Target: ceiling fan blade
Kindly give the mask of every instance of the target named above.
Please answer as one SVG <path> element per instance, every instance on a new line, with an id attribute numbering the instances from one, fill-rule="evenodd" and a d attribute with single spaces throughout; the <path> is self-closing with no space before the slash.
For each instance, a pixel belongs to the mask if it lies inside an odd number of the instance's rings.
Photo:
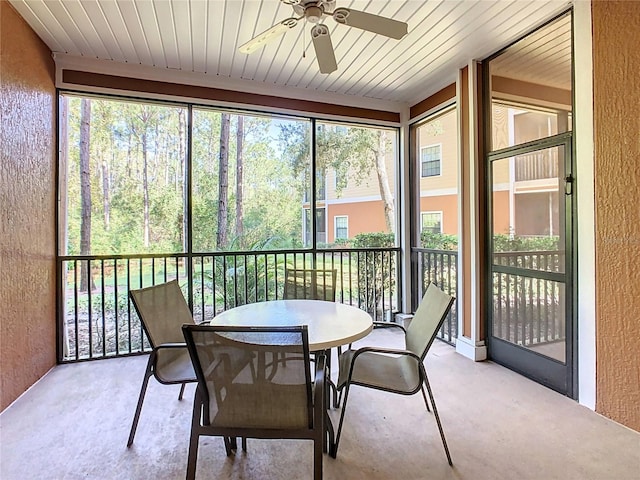
<path id="1" fill-rule="evenodd" d="M 258 35 L 239 47 L 239 51 L 242 53 L 249 54 L 257 50 L 284 33 L 289 29 L 293 28 L 297 25 L 299 18 L 290 17 L 276 24 L 267 30 Z"/>
<path id="2" fill-rule="evenodd" d="M 321 73 L 326 74 L 332 73 L 333 71 L 337 70 L 337 65 L 328 27 L 323 24 L 316 24 L 311 31 L 311 35 L 317 59 Z"/>
<path id="3" fill-rule="evenodd" d="M 342 24 L 379 34 L 396 39 L 400 39 L 408 33 L 408 27 L 407 23 L 380 16 L 346 8 L 338 8 L 333 13 L 333 17 L 336 22 Z"/>

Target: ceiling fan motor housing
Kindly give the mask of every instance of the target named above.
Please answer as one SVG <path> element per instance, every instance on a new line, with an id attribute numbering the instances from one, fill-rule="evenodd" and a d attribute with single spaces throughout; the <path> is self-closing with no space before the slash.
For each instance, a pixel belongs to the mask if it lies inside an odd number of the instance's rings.
<path id="1" fill-rule="evenodd" d="M 322 6 L 311 5 L 306 7 L 305 6 L 304 15 L 307 21 L 311 23 L 318 23 L 321 19 L 324 13 L 324 10 Z"/>
<path id="2" fill-rule="evenodd" d="M 335 0 L 282 0 L 286 3 L 291 4 L 296 14 L 302 16 L 311 23 L 317 23 L 321 21 L 326 12 L 332 11 L 335 7 Z"/>

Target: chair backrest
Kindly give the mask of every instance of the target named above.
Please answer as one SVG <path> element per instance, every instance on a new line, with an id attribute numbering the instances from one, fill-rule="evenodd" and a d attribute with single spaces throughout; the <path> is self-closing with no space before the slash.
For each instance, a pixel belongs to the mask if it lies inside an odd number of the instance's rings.
<path id="1" fill-rule="evenodd" d="M 310 374 L 310 368 L 307 326 L 285 327 L 249 327 L 184 325 L 183 332 L 195 371 L 204 405 L 203 414 L 203 424 L 207 426 L 254 429 L 301 429 L 313 427 L 312 382 Z"/>
<path id="2" fill-rule="evenodd" d="M 285 273 L 284 299 L 305 299 L 335 301 L 336 293 L 336 286 L 337 270 L 303 269 L 287 269 Z"/>
<path id="3" fill-rule="evenodd" d="M 193 316 L 186 302 L 177 280 L 173 280 L 165 283 L 136 290 L 130 290 L 130 296 L 137 313 L 142 323 L 153 348 L 165 343 L 184 343 L 184 338 L 181 329 L 182 324 L 194 324 Z"/>
<path id="4" fill-rule="evenodd" d="M 421 358 L 424 359 L 438 331 L 442 325 L 455 299 L 444 292 L 434 284 L 430 283 L 416 312 L 408 327 L 406 335 L 406 348 Z"/>

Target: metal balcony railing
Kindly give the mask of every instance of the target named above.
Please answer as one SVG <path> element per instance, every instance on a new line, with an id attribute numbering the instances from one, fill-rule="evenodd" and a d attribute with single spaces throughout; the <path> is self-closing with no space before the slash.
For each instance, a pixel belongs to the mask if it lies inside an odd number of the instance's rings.
<path id="1" fill-rule="evenodd" d="M 456 297 L 455 301 L 446 319 L 438 333 L 438 338 L 454 346 L 458 333 L 458 310 L 457 287 L 457 261 L 458 255 L 456 251 L 417 248 L 413 250 L 417 255 L 421 289 L 420 296 L 424 294 L 429 283 L 431 281 L 447 293 Z"/>
<path id="2" fill-rule="evenodd" d="M 59 257 L 58 320 L 60 362 L 65 362 L 128 355 L 150 350 L 150 346 L 136 313 L 129 299 L 129 290 L 153 285 L 177 278 L 192 309 L 195 322 L 211 320 L 216 314 L 239 305 L 283 298 L 285 268 L 311 267 L 337 269 L 336 302 L 358 306 L 367 311 L 378 321 L 390 320 L 398 309 L 399 301 L 398 248 L 363 248 L 308 251 L 257 251 L 154 255 L 74 256 Z M 82 287 L 82 269 L 90 273 L 91 286 Z"/>
<path id="3" fill-rule="evenodd" d="M 547 343 L 551 343 L 566 340 L 566 327 L 564 307 L 565 299 L 564 284 L 545 277 L 544 274 L 528 276 L 513 273 L 493 272 L 493 309 L 492 313 L 493 335 L 516 344 L 530 347 Z M 565 252 L 554 250 L 552 251 L 532 251 L 500 252 L 494 253 L 494 264 L 497 265 L 541 272 L 562 272 L 565 262 Z"/>

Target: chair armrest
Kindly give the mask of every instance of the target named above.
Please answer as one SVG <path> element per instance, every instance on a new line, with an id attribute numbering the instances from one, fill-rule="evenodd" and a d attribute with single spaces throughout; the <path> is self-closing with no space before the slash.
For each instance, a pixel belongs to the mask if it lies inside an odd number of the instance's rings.
<path id="1" fill-rule="evenodd" d="M 377 353 L 399 355 L 412 357 L 419 362 L 422 360 L 414 353 L 408 350 L 396 349 L 385 348 L 369 347 L 362 347 L 355 351 L 351 363 L 352 368 L 358 356 L 364 353 Z"/>
<path id="2" fill-rule="evenodd" d="M 325 403 L 326 399 L 325 391 L 326 377 L 326 357 L 323 353 L 316 356 L 316 370 L 315 374 L 313 395 L 314 415 L 314 429 L 318 428 L 324 431 L 324 418 L 326 407 Z"/>
<path id="3" fill-rule="evenodd" d="M 402 330 L 402 331 L 406 333 L 406 328 L 403 326 L 399 324 L 391 322 L 382 322 L 374 321 L 373 323 L 373 327 L 374 329 L 383 328 L 398 328 Z"/>
<path id="4" fill-rule="evenodd" d="M 314 383 L 316 389 L 319 384 L 323 389 L 326 379 L 326 356 L 323 354 L 318 354 L 316 358 L 316 369 Z"/>
<path id="5" fill-rule="evenodd" d="M 160 345 L 156 347 L 156 350 L 165 348 L 169 349 L 186 348 L 186 343 L 177 343 L 173 342 L 175 343 L 165 343 Z"/>

